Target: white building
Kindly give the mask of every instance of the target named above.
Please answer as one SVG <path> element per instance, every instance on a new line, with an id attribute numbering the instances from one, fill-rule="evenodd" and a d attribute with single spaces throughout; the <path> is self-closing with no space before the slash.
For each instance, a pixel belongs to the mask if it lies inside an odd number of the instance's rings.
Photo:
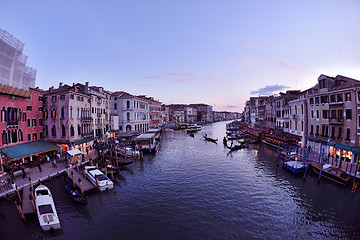
<path id="1" fill-rule="evenodd" d="M 119 121 L 119 128 L 120 132 L 133 131 L 137 131 L 144 132 L 149 129 L 149 104 L 147 100 L 130 94 L 122 91 L 114 92 L 111 96 L 111 114 L 117 114 Z"/>

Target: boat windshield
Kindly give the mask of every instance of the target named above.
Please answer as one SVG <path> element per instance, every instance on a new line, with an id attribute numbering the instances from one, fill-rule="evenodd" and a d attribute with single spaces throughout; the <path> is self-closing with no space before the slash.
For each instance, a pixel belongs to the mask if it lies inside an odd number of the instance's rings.
<path id="1" fill-rule="evenodd" d="M 104 175 L 97 175 L 98 181 L 101 181 L 109 179 Z"/>
<path id="2" fill-rule="evenodd" d="M 42 214 L 53 213 L 53 210 L 51 205 L 49 204 L 45 204 L 47 205 L 40 205 L 39 208 L 39 213 Z"/>
<path id="3" fill-rule="evenodd" d="M 48 191 L 46 190 L 37 190 L 36 193 L 37 196 L 44 195 L 49 195 Z"/>

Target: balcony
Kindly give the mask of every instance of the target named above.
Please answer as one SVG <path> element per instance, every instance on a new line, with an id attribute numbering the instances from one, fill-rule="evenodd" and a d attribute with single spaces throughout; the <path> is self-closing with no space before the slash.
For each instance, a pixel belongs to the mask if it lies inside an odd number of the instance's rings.
<path id="1" fill-rule="evenodd" d="M 334 125 L 342 125 L 344 121 L 344 118 L 334 118 L 336 119 L 332 118 L 330 119 L 329 120 L 329 124 Z"/>
<path id="2" fill-rule="evenodd" d="M 92 121 L 92 117 L 81 117 L 80 120 L 83 121 Z"/>
<path id="3" fill-rule="evenodd" d="M 83 133 L 81 134 L 82 138 L 84 138 L 93 137 L 93 133 L 91 132 L 87 133 Z"/>
<path id="4" fill-rule="evenodd" d="M 10 120 L 12 121 L 8 120 L 7 123 L 7 127 L 17 127 L 19 125 L 19 121 L 17 120 Z"/>

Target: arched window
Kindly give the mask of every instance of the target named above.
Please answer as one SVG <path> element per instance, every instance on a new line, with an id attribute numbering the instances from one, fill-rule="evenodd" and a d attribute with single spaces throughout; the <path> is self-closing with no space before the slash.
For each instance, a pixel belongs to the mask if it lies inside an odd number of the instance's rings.
<path id="1" fill-rule="evenodd" d="M 53 107 L 51 113 L 51 118 L 56 118 L 56 112 L 55 107 Z"/>
<path id="2" fill-rule="evenodd" d="M 45 125 L 45 136 L 48 137 L 48 125 Z"/>
<path id="3" fill-rule="evenodd" d="M 65 117 L 64 107 L 61 107 L 61 119 L 64 119 Z"/>
<path id="4" fill-rule="evenodd" d="M 73 137 L 74 137 L 74 129 L 73 125 L 71 125 L 70 130 L 70 136 Z"/>
<path id="5" fill-rule="evenodd" d="M 11 136 L 11 132 L 9 129 L 7 132 L 8 142 L 8 144 L 11 144 L 12 142 Z"/>
<path id="6" fill-rule="evenodd" d="M 18 110 L 19 111 L 18 120 L 20 123 L 22 115 L 22 111 L 20 107 Z"/>
<path id="7" fill-rule="evenodd" d="M 4 145 L 8 143 L 7 134 L 6 130 L 3 130 L 2 133 L 2 144 Z"/>
<path id="8" fill-rule="evenodd" d="M 52 136 L 55 137 L 56 137 L 56 129 L 55 125 L 53 125 L 52 130 Z"/>
<path id="9" fill-rule="evenodd" d="M 48 108 L 45 108 L 44 113 L 44 119 L 48 119 Z"/>
<path id="10" fill-rule="evenodd" d="M 127 121 L 130 121 L 130 113 L 128 111 L 127 116 Z"/>
<path id="11" fill-rule="evenodd" d="M 128 99 L 127 103 L 127 107 L 129 110 L 130 106 L 130 101 Z"/>
<path id="12" fill-rule="evenodd" d="M 23 133 L 21 129 L 19 129 L 18 134 L 18 138 L 19 142 L 22 142 L 23 140 Z"/>
<path id="13" fill-rule="evenodd" d="M 77 118 L 80 118 L 80 108 L 78 106 L 77 111 Z"/>
<path id="14" fill-rule="evenodd" d="M 79 123 L 78 128 L 78 135 L 81 135 L 81 127 Z"/>
<path id="15" fill-rule="evenodd" d="M 1 122 L 5 122 L 6 120 L 6 111 L 5 106 L 3 106 L 1 112 Z"/>
<path id="16" fill-rule="evenodd" d="M 116 111 L 117 107 L 117 103 L 114 104 L 114 108 Z"/>
<path id="17" fill-rule="evenodd" d="M 71 105 L 70 110 L 70 118 L 73 118 L 73 107 Z"/>
<path id="18" fill-rule="evenodd" d="M 65 137 L 66 136 L 65 127 L 63 124 L 61 127 L 61 133 L 62 137 Z"/>
<path id="19" fill-rule="evenodd" d="M 17 135 L 17 131 L 18 130 L 14 129 L 12 131 L 12 140 L 14 143 L 18 142 Z"/>

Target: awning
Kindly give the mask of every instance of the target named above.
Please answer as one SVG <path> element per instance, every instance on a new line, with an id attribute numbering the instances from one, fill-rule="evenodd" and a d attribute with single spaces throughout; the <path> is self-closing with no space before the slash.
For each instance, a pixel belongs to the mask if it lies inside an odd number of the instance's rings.
<path id="1" fill-rule="evenodd" d="M 261 134 L 263 132 L 259 131 L 256 131 L 255 134 Z"/>
<path id="2" fill-rule="evenodd" d="M 326 145 L 329 146 L 333 146 L 337 144 L 331 142 L 327 142 Z"/>
<path id="3" fill-rule="evenodd" d="M 352 152 L 356 154 L 360 154 L 360 149 L 358 148 L 353 147 L 352 150 Z"/>
<path id="4" fill-rule="evenodd" d="M 338 149 L 349 151 L 353 150 L 352 149 L 352 147 L 347 146 L 339 144 L 335 144 L 335 146 L 334 147 Z"/>
<path id="5" fill-rule="evenodd" d="M 67 151 L 68 154 L 72 156 L 74 156 L 80 154 L 82 154 L 80 153 L 82 152 L 77 149 L 74 149 Z"/>
<path id="6" fill-rule="evenodd" d="M 73 142 L 74 145 L 78 145 L 89 142 L 94 140 L 94 138 L 90 137 L 92 138 L 87 138 L 79 140 Z"/>
<path id="7" fill-rule="evenodd" d="M 40 140 L 38 141 L 30 142 L 14 146 L 1 149 L 1 152 L 7 157 L 11 160 L 16 160 L 30 156 L 38 154 L 44 153 L 55 150 L 58 150 L 59 147 L 51 143 L 44 140 Z"/>
<path id="8" fill-rule="evenodd" d="M 320 139 L 315 138 L 311 137 L 308 136 L 307 138 L 309 141 L 320 142 Z"/>

